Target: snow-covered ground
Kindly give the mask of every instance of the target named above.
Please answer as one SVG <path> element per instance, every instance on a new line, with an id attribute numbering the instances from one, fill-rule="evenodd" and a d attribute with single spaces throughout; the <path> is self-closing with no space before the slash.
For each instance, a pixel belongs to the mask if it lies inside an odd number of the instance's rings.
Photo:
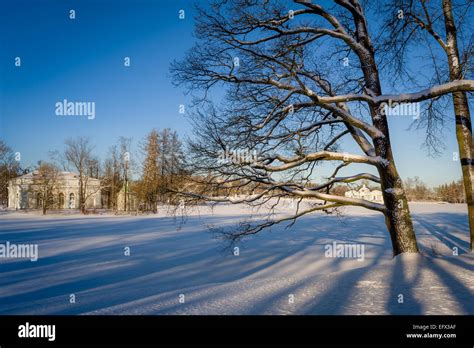
<path id="1" fill-rule="evenodd" d="M 467 213 L 464 205 L 414 203 L 411 208 L 422 255 L 408 255 L 392 258 L 389 238 L 381 215 L 356 208 L 346 208 L 344 216 L 316 214 L 302 218 L 291 229 L 277 226 L 237 245 L 240 250 L 238 257 L 225 248 L 226 244 L 209 233 L 208 225 L 232 227 L 247 216 L 246 208 L 238 206 L 219 206 L 212 212 L 204 208 L 190 215 L 184 224 L 166 214 L 139 216 L 87 215 L 53 215 L 44 217 L 36 213 L 9 212 L 0 214 L 0 243 L 36 243 L 40 246 L 38 262 L 15 259 L 0 259 L 0 314 L 474 314 L 474 256 L 468 253 Z M 325 246 L 334 242 L 364 245 L 365 257 L 363 261 L 351 258 L 325 258 Z M 452 256 L 453 247 L 458 247 L 459 256 Z M 123 254 L 128 246 L 131 253 L 129 257 Z M 70 303 L 71 294 L 75 295 L 76 303 Z"/>

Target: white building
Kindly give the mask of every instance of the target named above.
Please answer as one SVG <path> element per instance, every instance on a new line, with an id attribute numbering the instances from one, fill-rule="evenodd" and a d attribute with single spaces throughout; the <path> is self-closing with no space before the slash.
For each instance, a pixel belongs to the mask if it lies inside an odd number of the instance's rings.
<path id="1" fill-rule="evenodd" d="M 383 203 L 383 199 L 382 192 L 379 190 L 374 190 L 372 191 L 364 185 L 358 190 L 350 190 L 345 193 L 345 196 L 349 198 L 358 198 L 380 203 Z"/>
<path id="2" fill-rule="evenodd" d="M 8 186 L 8 209 L 39 209 L 42 205 L 42 198 L 41 194 L 36 187 L 35 180 L 38 173 L 36 171 L 11 179 Z M 61 172 L 58 177 L 54 197 L 55 204 L 54 209 L 79 209 L 79 175 L 71 172 Z M 101 197 L 100 180 L 88 176 L 86 188 L 86 208 L 101 208 Z"/>

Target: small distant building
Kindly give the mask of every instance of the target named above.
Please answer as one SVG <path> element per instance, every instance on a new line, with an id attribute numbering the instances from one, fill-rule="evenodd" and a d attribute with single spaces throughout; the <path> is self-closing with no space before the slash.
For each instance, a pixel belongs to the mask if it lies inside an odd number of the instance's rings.
<path id="1" fill-rule="evenodd" d="M 345 196 L 349 198 L 357 198 L 380 203 L 383 203 L 383 196 L 381 191 L 379 190 L 375 190 L 371 191 L 366 185 L 364 185 L 358 190 L 350 190 L 345 193 Z"/>
<path id="2" fill-rule="evenodd" d="M 10 179 L 8 187 L 8 209 L 40 209 L 42 206 L 42 197 L 35 183 L 35 179 L 38 174 L 37 170 L 12 179 Z M 57 179 L 54 201 L 55 203 L 53 208 L 58 209 L 79 209 L 79 175 L 71 172 L 60 172 Z M 96 178 L 87 177 L 86 195 L 87 197 L 86 204 L 86 208 L 101 208 L 101 199 L 100 180 Z"/>

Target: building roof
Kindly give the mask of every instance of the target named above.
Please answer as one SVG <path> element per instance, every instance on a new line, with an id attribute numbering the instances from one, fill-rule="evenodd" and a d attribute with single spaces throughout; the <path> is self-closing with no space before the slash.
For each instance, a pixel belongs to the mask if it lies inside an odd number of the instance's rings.
<path id="1" fill-rule="evenodd" d="M 59 176 L 63 179 L 78 179 L 80 174 L 76 173 L 67 171 L 61 171 L 60 173 L 59 171 Z M 19 176 L 12 179 L 10 180 L 23 179 L 32 179 L 35 175 L 39 174 L 38 173 L 37 169 L 28 173 Z M 100 180 L 92 177 L 88 177 L 88 179 L 95 180 Z"/>

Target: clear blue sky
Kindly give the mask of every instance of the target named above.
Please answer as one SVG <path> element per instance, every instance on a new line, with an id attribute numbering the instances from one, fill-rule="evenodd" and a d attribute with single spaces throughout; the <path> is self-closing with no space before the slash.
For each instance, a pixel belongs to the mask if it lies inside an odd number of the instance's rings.
<path id="1" fill-rule="evenodd" d="M 11 147 L 22 154 L 22 166 L 26 166 L 48 157 L 48 151 L 62 148 L 64 139 L 82 135 L 91 137 L 96 147 L 96 153 L 102 157 L 119 136 L 132 137 L 137 144 L 151 128 L 173 128 L 183 136 L 190 133 L 189 121 L 177 111 L 179 106 L 190 101 L 181 90 L 172 87 L 168 64 L 175 58 L 182 58 L 186 50 L 193 46 L 193 1 L 187 0 L 79 0 L 36 0 L 0 0 L 0 137 Z M 449 122 L 445 134 L 446 151 L 436 159 L 429 158 L 420 148 L 424 132 L 406 131 L 412 119 L 408 117 L 390 118 L 394 150 L 400 172 L 403 178 L 418 176 L 431 185 L 435 185 L 460 178 L 459 163 L 452 161 L 452 153 L 457 150 L 454 132 L 454 122 Z M 55 115 L 55 103 L 65 98 L 71 101 L 94 101 L 96 105 L 96 116 L 93 121 L 83 117 L 59 117 Z M 186 10 L 186 20 L 180 20 L 177 15 L 180 9 Z M 123 58 L 131 57 L 131 67 L 123 67 Z M 69 19 L 69 9 L 76 10 L 76 20 Z M 14 67 L 15 57 L 21 57 L 22 67 Z M 452 112 L 449 108 L 446 112 L 452 118 Z M 323 169 L 324 174 L 330 169 Z"/>

